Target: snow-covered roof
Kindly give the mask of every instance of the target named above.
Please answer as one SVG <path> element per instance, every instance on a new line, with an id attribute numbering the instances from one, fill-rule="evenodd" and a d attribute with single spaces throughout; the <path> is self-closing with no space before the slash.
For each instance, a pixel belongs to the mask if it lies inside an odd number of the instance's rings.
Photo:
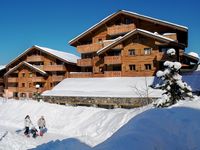
<path id="1" fill-rule="evenodd" d="M 166 41 L 169 42 L 173 42 L 178 44 L 176 41 L 170 38 L 165 37 L 157 33 L 153 33 L 149 31 L 141 29 L 135 29 L 131 31 L 126 34 L 122 37 L 115 40 L 115 41 L 108 45 L 97 51 L 97 54 L 100 54 L 105 51 L 109 49 L 110 48 L 111 48 L 115 46 L 124 40 L 135 34 L 140 33 L 147 36 L 152 36 L 159 40 L 165 41 L 166 43 Z"/>
<path id="2" fill-rule="evenodd" d="M 121 10 L 108 16 L 97 23 L 79 35 L 74 38 L 68 42 L 71 45 L 77 40 L 81 38 L 83 36 L 100 26 L 104 23 L 108 21 L 112 18 L 120 14 L 130 15 L 134 17 L 137 17 L 148 20 L 149 21 L 155 22 L 166 25 L 171 26 L 184 31 L 187 31 L 188 29 L 187 27 L 173 23 L 165 21 L 158 19 L 143 15 L 133 12 L 124 10 Z"/>
<path id="3" fill-rule="evenodd" d="M 38 48 L 42 50 L 58 57 L 61 58 L 66 61 L 69 62 L 73 63 L 77 63 L 77 59 L 81 59 L 79 57 L 73 54 L 65 52 L 52 49 L 48 48 L 35 45 L 34 47 Z"/>
<path id="4" fill-rule="evenodd" d="M 65 79 L 52 89 L 52 90 L 46 91 L 41 95 L 45 96 L 71 96 L 92 97 L 141 97 L 142 94 L 144 94 L 145 90 L 145 77 L 113 77 L 111 78 L 69 78 Z M 154 90 L 150 88 L 149 91 L 149 96 L 152 97 L 160 97 L 161 95 L 160 90 Z M 146 80 L 148 85 L 151 85 L 154 81 L 154 77 L 147 77 Z M 141 93 L 138 93 L 139 90 Z"/>
<path id="5" fill-rule="evenodd" d="M 64 61 L 71 63 L 77 63 L 77 59 L 79 59 L 79 57 L 73 54 L 65 52 L 52 49 L 45 47 L 43 47 L 36 45 L 33 46 L 27 49 L 13 60 L 6 66 L 8 66 L 21 57 L 25 54 L 26 54 L 31 50 L 35 48 L 42 51 L 46 53 L 54 56 L 58 58 L 63 60 Z"/>
<path id="6" fill-rule="evenodd" d="M 27 62 L 24 61 L 20 63 L 16 66 L 11 69 L 7 72 L 6 72 L 5 76 L 9 75 L 11 73 L 21 66 L 24 65 L 25 65 L 30 68 L 42 74 L 42 75 L 46 75 L 48 74 L 44 71 L 35 66 L 32 65 Z"/>
<path id="7" fill-rule="evenodd" d="M 7 68 L 6 67 L 6 65 L 0 65 L 0 70 Z"/>
<path id="8" fill-rule="evenodd" d="M 199 59 L 200 59 L 199 55 L 197 53 L 193 52 L 189 52 L 188 55 L 195 57 Z"/>

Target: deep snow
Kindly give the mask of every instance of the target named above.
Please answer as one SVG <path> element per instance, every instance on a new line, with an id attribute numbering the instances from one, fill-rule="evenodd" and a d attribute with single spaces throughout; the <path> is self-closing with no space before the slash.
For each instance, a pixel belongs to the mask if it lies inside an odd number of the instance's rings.
<path id="1" fill-rule="evenodd" d="M 21 101 L 11 100 L 0 100 L 0 138 L 7 130 L 8 132 L 5 137 L 0 140 L 0 149 L 5 150 L 24 150 L 33 148 L 37 150 L 42 150 L 46 149 L 51 150 L 61 150 L 65 149 L 70 150 L 88 150 L 92 149 L 99 150 L 130 150 L 134 149 L 147 150 L 145 149 L 152 150 L 158 149 L 167 150 L 173 150 L 177 149 L 186 150 L 200 149 L 200 145 L 199 141 L 200 137 L 200 98 L 197 98 L 193 101 L 181 101 L 171 108 L 159 109 L 154 108 L 150 105 L 145 107 L 127 110 L 125 109 L 115 109 L 109 110 L 100 108 L 63 106 L 41 102 L 37 102 L 28 100 Z M 45 116 L 47 122 L 48 132 L 43 137 L 39 137 L 36 139 L 24 137 L 23 133 L 18 134 L 14 131 L 23 128 L 24 118 L 26 114 L 30 115 L 33 123 L 36 123 L 37 120 L 41 115 Z"/>

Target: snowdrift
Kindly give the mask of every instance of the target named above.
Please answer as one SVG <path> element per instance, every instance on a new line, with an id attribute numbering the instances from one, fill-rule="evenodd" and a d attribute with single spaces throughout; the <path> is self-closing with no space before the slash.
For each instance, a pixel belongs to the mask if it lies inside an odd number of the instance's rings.
<path id="1" fill-rule="evenodd" d="M 44 150 L 61 150 L 65 149 L 70 150 L 92 150 L 90 149 L 99 150 L 130 150 L 134 149 L 147 150 L 153 150 L 157 149 L 168 150 L 175 150 L 179 149 L 184 150 L 200 149 L 200 145 L 199 141 L 200 137 L 200 98 L 197 98 L 193 101 L 181 101 L 176 105 L 170 108 L 160 109 L 153 108 L 152 106 L 147 106 L 142 108 L 132 109 L 131 110 L 119 109 L 108 110 L 100 108 L 78 107 L 59 106 L 59 105 L 45 103 L 25 100 L 26 101 L 20 101 L 10 100 L 6 101 L 0 100 L 0 137 L 8 130 L 8 134 L 0 141 L 0 149 L 9 150 L 23 150 L 27 149 Z M 22 135 L 24 134 L 16 134 L 15 130 L 23 127 L 23 120 L 26 114 L 30 115 L 33 122 L 35 122 L 42 115 L 44 115 L 47 121 L 48 133 L 42 137 L 38 137 L 37 139 L 27 138 Z"/>

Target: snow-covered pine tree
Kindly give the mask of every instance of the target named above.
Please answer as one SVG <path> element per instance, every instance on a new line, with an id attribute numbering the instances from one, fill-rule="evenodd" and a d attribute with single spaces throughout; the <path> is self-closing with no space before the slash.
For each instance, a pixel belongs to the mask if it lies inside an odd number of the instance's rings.
<path id="1" fill-rule="evenodd" d="M 177 62 L 169 61 L 165 61 L 164 63 L 164 67 L 165 67 L 164 71 L 160 71 L 160 69 L 156 74 L 156 76 L 162 80 L 162 83 L 156 86 L 156 88 L 159 88 L 165 91 L 163 94 L 162 98 L 159 99 L 155 104 L 155 106 L 160 107 L 167 107 L 172 105 L 176 103 L 177 101 L 182 100 L 186 97 L 190 97 L 191 98 L 193 97 L 192 92 L 192 90 L 190 86 L 188 86 L 186 82 L 182 81 L 182 77 L 179 73 L 181 67 L 181 63 Z M 170 61 L 175 55 L 175 49 L 172 48 L 167 51 L 167 56 L 168 54 Z"/>

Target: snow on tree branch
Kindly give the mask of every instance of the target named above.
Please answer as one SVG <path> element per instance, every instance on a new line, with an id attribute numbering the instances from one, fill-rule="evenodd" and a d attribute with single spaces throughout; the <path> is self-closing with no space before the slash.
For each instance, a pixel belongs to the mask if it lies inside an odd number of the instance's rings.
<path id="1" fill-rule="evenodd" d="M 174 104 L 178 101 L 182 99 L 182 101 L 185 97 L 189 97 L 191 98 L 193 97 L 192 92 L 192 88 L 189 86 L 188 86 L 186 82 L 182 81 L 182 76 L 178 74 L 181 67 L 181 63 L 174 61 L 175 62 L 169 61 L 165 61 L 163 65 L 166 67 L 164 71 L 159 70 L 155 75 L 163 81 L 161 85 L 157 85 L 156 89 L 157 88 L 159 88 L 163 90 L 164 91 L 163 96 L 162 98 L 158 100 L 155 104 L 155 106 L 160 107 L 166 107 Z M 170 56 L 168 57 L 175 55 L 175 49 L 172 49 L 172 48 L 168 50 L 167 53 Z"/>

